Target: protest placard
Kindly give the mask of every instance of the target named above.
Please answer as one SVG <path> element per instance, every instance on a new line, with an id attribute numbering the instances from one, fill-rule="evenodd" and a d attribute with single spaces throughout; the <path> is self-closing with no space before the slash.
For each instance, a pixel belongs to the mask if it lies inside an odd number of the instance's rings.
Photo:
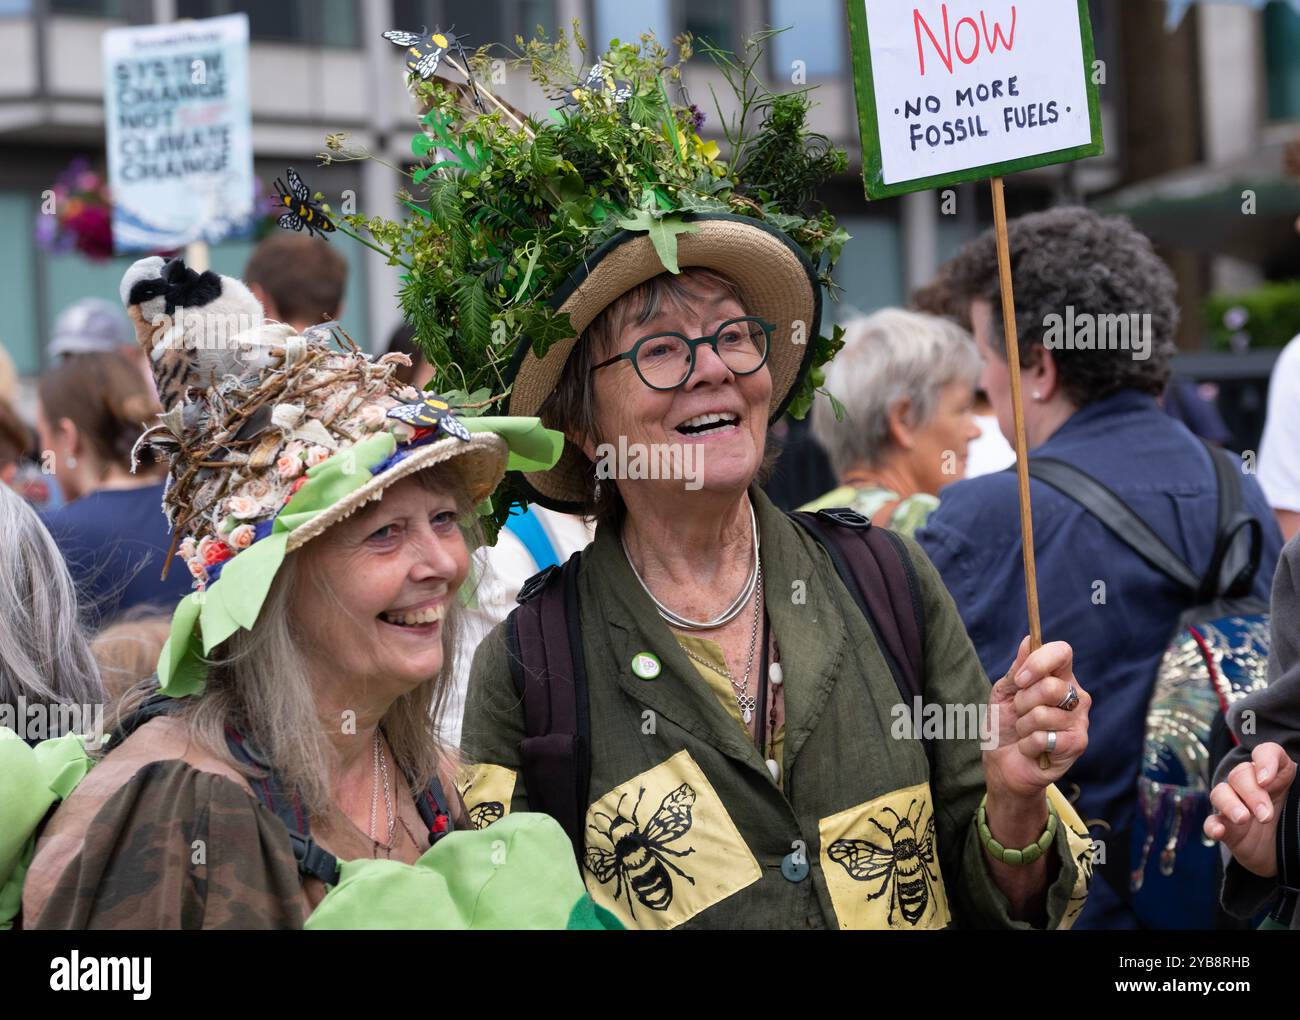
<path id="1" fill-rule="evenodd" d="M 993 177 L 1028 168 L 1102 154 L 1103 147 L 1092 35 L 1086 0 L 919 0 L 907 3 L 849 0 L 848 6 L 867 195 L 874 199 Z"/>
<path id="2" fill-rule="evenodd" d="M 253 216 L 254 192 L 248 74 L 248 19 L 244 13 L 222 17 L 162 25 L 114 29 L 104 34 L 105 112 L 109 176 L 113 200 L 114 249 L 120 252 L 149 251 L 216 242 L 247 233 Z"/>
<path id="3" fill-rule="evenodd" d="M 985 179 L 991 181 L 1001 292 L 1001 306 L 1013 410 L 1030 649 L 1042 645 L 1035 567 L 1026 432 L 1003 182 L 1003 174 L 1101 154 L 1104 150 L 1092 32 L 1087 0 L 846 0 L 853 52 L 854 77 L 863 152 L 863 175 L 868 198 L 876 199 Z M 1051 767 L 1046 752 L 1039 766 Z"/>

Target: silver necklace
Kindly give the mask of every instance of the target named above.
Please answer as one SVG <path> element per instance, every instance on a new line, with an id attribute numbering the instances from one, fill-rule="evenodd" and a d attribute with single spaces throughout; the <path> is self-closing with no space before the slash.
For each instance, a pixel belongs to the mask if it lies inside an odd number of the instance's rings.
<path id="1" fill-rule="evenodd" d="M 749 693 L 748 689 L 756 647 L 762 601 L 762 574 L 760 565 L 757 576 L 756 594 L 754 604 L 754 616 L 743 681 L 738 684 L 726 664 L 724 654 L 721 672 L 732 686 L 738 706 L 746 725 L 750 724 L 757 706 L 756 696 Z M 683 647 L 688 657 L 712 669 L 717 667 Z"/>
<path id="2" fill-rule="evenodd" d="M 384 846 L 390 851 L 396 823 L 389 788 L 389 776 L 386 759 L 381 750 L 381 743 L 378 726 L 376 727 L 374 743 L 374 753 L 372 795 L 369 834 L 372 841 L 378 846 Z M 378 795 L 381 773 L 387 822 L 387 833 L 386 844 L 376 839 L 375 832 Z"/>
<path id="3" fill-rule="evenodd" d="M 674 627 L 686 630 L 713 630 L 725 625 L 738 615 L 753 595 L 761 569 L 759 563 L 759 538 L 752 501 L 750 508 L 753 542 L 753 565 L 746 583 L 734 601 L 716 617 L 707 621 L 696 621 L 678 614 L 659 601 L 650 590 L 635 567 L 624 536 L 620 535 L 623 550 L 634 575 L 664 620 Z"/>

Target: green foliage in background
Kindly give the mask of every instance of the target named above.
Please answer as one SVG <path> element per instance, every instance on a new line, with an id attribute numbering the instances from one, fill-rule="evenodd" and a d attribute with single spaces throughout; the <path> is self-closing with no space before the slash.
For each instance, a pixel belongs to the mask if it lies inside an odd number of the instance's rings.
<path id="1" fill-rule="evenodd" d="M 1214 349 L 1233 350 L 1231 339 L 1235 333 L 1248 335 L 1251 348 L 1275 348 L 1284 346 L 1300 333 L 1300 281 L 1269 282 L 1252 291 L 1236 295 L 1212 295 L 1205 301 L 1204 310 Z"/>

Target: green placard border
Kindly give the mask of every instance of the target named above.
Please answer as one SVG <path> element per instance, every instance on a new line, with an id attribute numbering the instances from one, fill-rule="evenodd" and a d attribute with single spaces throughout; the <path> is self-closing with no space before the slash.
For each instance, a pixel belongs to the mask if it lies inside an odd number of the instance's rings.
<path id="1" fill-rule="evenodd" d="M 1084 60 L 1084 76 L 1088 99 L 1092 142 L 1075 147 L 888 185 L 884 184 L 876 101 L 872 71 L 865 0 L 845 0 L 850 32 L 854 87 L 858 110 L 863 162 L 863 176 L 867 198 L 873 200 L 1002 176 L 1017 172 L 1104 154 L 1105 149 L 1102 130 L 1099 88 L 1091 79 L 1091 70 L 1095 61 L 1095 46 L 1087 0 L 1078 0 Z"/>

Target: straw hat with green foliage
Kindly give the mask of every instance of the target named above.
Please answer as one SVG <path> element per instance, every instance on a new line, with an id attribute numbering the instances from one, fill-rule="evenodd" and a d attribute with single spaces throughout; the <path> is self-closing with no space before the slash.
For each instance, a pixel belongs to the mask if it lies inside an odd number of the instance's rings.
<path id="1" fill-rule="evenodd" d="M 821 287 L 832 288 L 831 270 L 848 236 L 814 199 L 821 184 L 846 168 L 846 156 L 808 128 L 809 89 L 774 94 L 755 75 L 766 33 L 749 40 L 740 56 L 704 48 L 735 96 L 726 115 L 717 103 L 722 145 L 700 135 L 706 117 L 685 93 L 681 68 L 693 56 L 690 36 L 674 39 L 676 59 L 647 32 L 638 44 L 612 42 L 606 54 L 591 54 L 575 20 L 571 37 L 517 39 L 512 61 L 558 103 L 545 117 L 523 116 L 492 95 L 484 84 L 498 47 L 482 47 L 463 68 L 448 56 L 443 61 L 473 80 L 471 85 L 411 76 L 411 88 L 424 112 L 411 146 L 417 161 L 401 197 L 410 214 L 398 222 L 355 215 L 341 221 L 405 269 L 401 305 L 431 363 L 455 368 L 430 384 L 458 405 L 522 415 L 538 414 L 584 329 L 612 301 L 653 276 L 699 265 L 722 272 L 737 283 L 748 311 L 777 325 L 768 362 L 773 378 L 772 420 L 784 411 L 803 417 L 822 378 L 820 369 L 840 346 L 838 327 L 830 337 L 820 335 Z M 568 510 L 581 498 L 585 456 L 570 442 L 556 468 L 512 476 L 495 502 L 498 521 L 513 503 L 530 499 Z M 337 135 L 328 138 L 324 162 L 366 157 Z"/>

